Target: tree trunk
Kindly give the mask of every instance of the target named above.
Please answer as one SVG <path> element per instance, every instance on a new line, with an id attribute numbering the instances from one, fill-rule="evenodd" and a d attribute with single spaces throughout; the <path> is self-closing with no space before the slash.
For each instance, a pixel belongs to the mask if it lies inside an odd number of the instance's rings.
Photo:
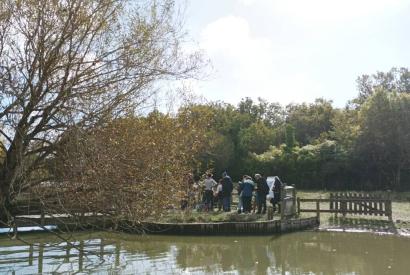
<path id="1" fill-rule="evenodd" d="M 0 225 L 3 225 L 8 223 L 11 219 L 11 212 L 10 214 L 11 208 L 11 203 L 10 196 L 9 187 L 6 180 L 4 180 L 1 176 L 0 183 L 1 181 L 0 188 Z"/>

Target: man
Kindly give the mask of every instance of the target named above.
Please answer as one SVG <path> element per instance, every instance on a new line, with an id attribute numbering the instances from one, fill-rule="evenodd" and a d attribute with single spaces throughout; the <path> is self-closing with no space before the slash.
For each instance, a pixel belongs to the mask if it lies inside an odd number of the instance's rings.
<path id="1" fill-rule="evenodd" d="M 233 185 L 231 177 L 226 173 L 228 172 L 224 172 L 222 175 L 222 194 L 223 210 L 226 212 L 230 212 L 231 210 L 231 205 L 230 207 L 231 201 L 231 196 L 233 188 Z"/>
<path id="2" fill-rule="evenodd" d="M 213 211 L 213 187 L 217 185 L 216 181 L 212 178 L 212 174 L 208 172 L 207 177 L 204 182 L 205 192 L 204 194 L 205 198 L 205 211 Z"/>
<path id="3" fill-rule="evenodd" d="M 242 193 L 243 211 L 245 213 L 250 213 L 251 211 L 251 204 L 252 196 L 254 188 L 254 184 L 250 176 L 245 175 L 244 177 L 243 175 L 243 182 L 241 186 L 240 192 Z"/>
<path id="4" fill-rule="evenodd" d="M 269 187 L 267 183 L 266 179 L 259 174 L 255 174 L 256 187 L 257 199 L 257 205 L 258 211 L 257 209 L 257 214 L 265 214 L 266 212 L 266 197 L 269 192 Z"/>
<path id="5" fill-rule="evenodd" d="M 276 209 L 276 205 L 279 204 L 281 197 L 281 192 L 282 186 L 283 184 L 279 178 L 280 177 L 275 176 L 275 178 L 274 183 L 272 187 L 273 191 L 273 195 L 274 195 L 272 200 L 271 201 L 273 206 L 273 210 L 275 213 Z M 278 209 L 278 212 L 280 212 L 280 209 Z"/>

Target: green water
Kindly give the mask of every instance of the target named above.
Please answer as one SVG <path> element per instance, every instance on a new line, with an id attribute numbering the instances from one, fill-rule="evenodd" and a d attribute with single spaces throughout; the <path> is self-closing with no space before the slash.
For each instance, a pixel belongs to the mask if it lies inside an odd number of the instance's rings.
<path id="1" fill-rule="evenodd" d="M 225 274 L 378 274 L 410 274 L 410 239 L 391 236 L 381 236 L 359 233 L 330 233 L 303 232 L 271 237 L 186 237 L 164 236 L 140 236 L 124 234 L 94 233 L 84 233 L 68 236 L 78 249 L 68 247 L 67 243 L 50 234 L 41 234 L 21 235 L 28 244 L 0 236 L 0 274 L 75 273 L 86 274 L 90 273 L 103 274 L 219 274 L 225 272 Z"/>

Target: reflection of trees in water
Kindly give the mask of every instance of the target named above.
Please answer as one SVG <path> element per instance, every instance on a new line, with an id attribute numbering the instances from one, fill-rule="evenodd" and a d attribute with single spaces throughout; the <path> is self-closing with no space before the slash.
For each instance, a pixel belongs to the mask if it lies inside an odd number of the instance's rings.
<path id="1" fill-rule="evenodd" d="M 224 271 L 236 270 L 242 273 L 253 273 L 257 274 L 289 272 L 293 274 L 311 273 L 316 274 L 342 274 L 346 273 L 367 274 L 407 274 L 410 263 L 407 259 L 410 251 L 409 240 L 390 236 L 380 236 L 361 234 L 318 233 L 310 232 L 270 237 L 181 237 L 159 236 L 102 235 L 92 239 L 88 236 L 78 235 L 75 243 L 84 248 L 82 252 L 60 243 L 52 241 L 46 236 L 49 241 L 41 241 L 37 239 L 36 246 L 18 246 L 15 241 L 6 241 L 0 240 L 0 273 L 10 270 L 6 267 L 11 265 L 17 273 L 22 270 L 32 270 L 36 272 L 50 272 L 60 266 L 59 272 L 65 269 L 89 271 L 96 270 L 129 270 L 130 266 L 136 265 L 146 271 L 161 270 L 164 266 L 164 261 L 172 271 L 185 270 L 191 271 L 196 270 L 213 273 Z"/>

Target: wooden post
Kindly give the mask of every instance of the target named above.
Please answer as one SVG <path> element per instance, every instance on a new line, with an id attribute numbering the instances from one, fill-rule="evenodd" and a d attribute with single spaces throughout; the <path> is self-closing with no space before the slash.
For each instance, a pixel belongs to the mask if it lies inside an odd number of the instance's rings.
<path id="1" fill-rule="evenodd" d="M 78 253 L 79 261 L 78 259 L 79 266 L 79 270 L 78 270 L 79 272 L 82 271 L 83 267 L 83 263 L 84 251 L 84 241 L 82 241 L 84 240 L 80 241 L 79 248 L 79 255 Z"/>
<path id="2" fill-rule="evenodd" d="M 386 204 L 386 212 L 388 216 L 389 220 L 390 221 L 394 220 L 392 218 L 392 207 L 391 196 L 391 192 L 389 189 L 387 192 L 387 200 L 388 200 Z"/>
<path id="3" fill-rule="evenodd" d="M 100 255 L 100 260 L 103 260 L 104 256 L 104 241 L 101 237 L 100 242 L 100 250 L 99 257 Z"/>
<path id="4" fill-rule="evenodd" d="M 293 199 L 292 212 L 292 216 L 295 216 L 296 214 L 296 199 L 297 201 L 296 194 L 296 189 L 295 185 L 292 185 L 293 188 L 292 193 Z"/>
<path id="5" fill-rule="evenodd" d="M 320 201 L 316 201 L 316 214 L 318 219 L 320 219 Z"/>
<path id="6" fill-rule="evenodd" d="M 346 215 L 347 205 L 347 193 L 343 193 L 342 196 L 343 201 L 342 202 L 342 207 L 343 217 L 347 216 Z"/>
<path id="7" fill-rule="evenodd" d="M 330 210 L 334 210 L 334 194 L 332 193 L 330 193 L 330 203 L 329 208 Z"/>
<path id="8" fill-rule="evenodd" d="M 338 217 L 339 209 L 340 211 L 339 202 L 340 204 L 339 197 L 339 193 L 335 193 L 333 198 L 334 200 L 335 218 L 336 217 Z"/>
<path id="9" fill-rule="evenodd" d="M 39 246 L 38 259 L 38 273 L 41 274 L 42 274 L 43 268 L 43 258 L 44 248 L 44 244 L 42 243 L 41 242 Z"/>
<path id="10" fill-rule="evenodd" d="M 359 193 L 359 197 L 358 195 L 359 201 L 359 213 L 360 215 L 363 214 L 363 204 L 362 206 L 363 200 L 362 201 L 363 196 L 362 193 Z"/>
<path id="11" fill-rule="evenodd" d="M 30 244 L 29 247 L 29 265 L 32 266 L 33 264 L 33 255 L 34 249 L 33 244 Z"/>
<path id="12" fill-rule="evenodd" d="M 297 201 L 297 215 L 300 216 L 300 199 L 298 196 Z"/>
<path id="13" fill-rule="evenodd" d="M 267 213 L 267 220 L 272 220 L 273 218 L 273 208 L 272 206 L 268 206 Z"/>
<path id="14" fill-rule="evenodd" d="M 355 198 L 354 205 L 354 211 L 356 215 L 358 211 L 357 204 L 357 193 L 354 193 L 353 196 L 354 200 Z"/>
<path id="15" fill-rule="evenodd" d="M 285 189 L 284 185 L 282 183 L 281 190 L 281 197 L 280 208 L 281 220 L 285 219 L 284 218 L 284 214 L 285 204 L 284 205 L 286 195 L 284 191 Z"/>
<path id="16" fill-rule="evenodd" d="M 45 216 L 44 207 L 42 203 L 40 206 L 40 222 L 41 226 L 44 226 L 45 224 Z"/>
<path id="17" fill-rule="evenodd" d="M 67 242 L 66 249 L 66 254 L 64 260 L 65 263 L 69 263 L 70 261 L 70 254 L 71 246 L 69 242 Z"/>
<path id="18" fill-rule="evenodd" d="M 116 242 L 115 249 L 115 267 L 118 267 L 120 264 L 120 256 L 121 248 L 121 244 L 120 242 Z"/>

